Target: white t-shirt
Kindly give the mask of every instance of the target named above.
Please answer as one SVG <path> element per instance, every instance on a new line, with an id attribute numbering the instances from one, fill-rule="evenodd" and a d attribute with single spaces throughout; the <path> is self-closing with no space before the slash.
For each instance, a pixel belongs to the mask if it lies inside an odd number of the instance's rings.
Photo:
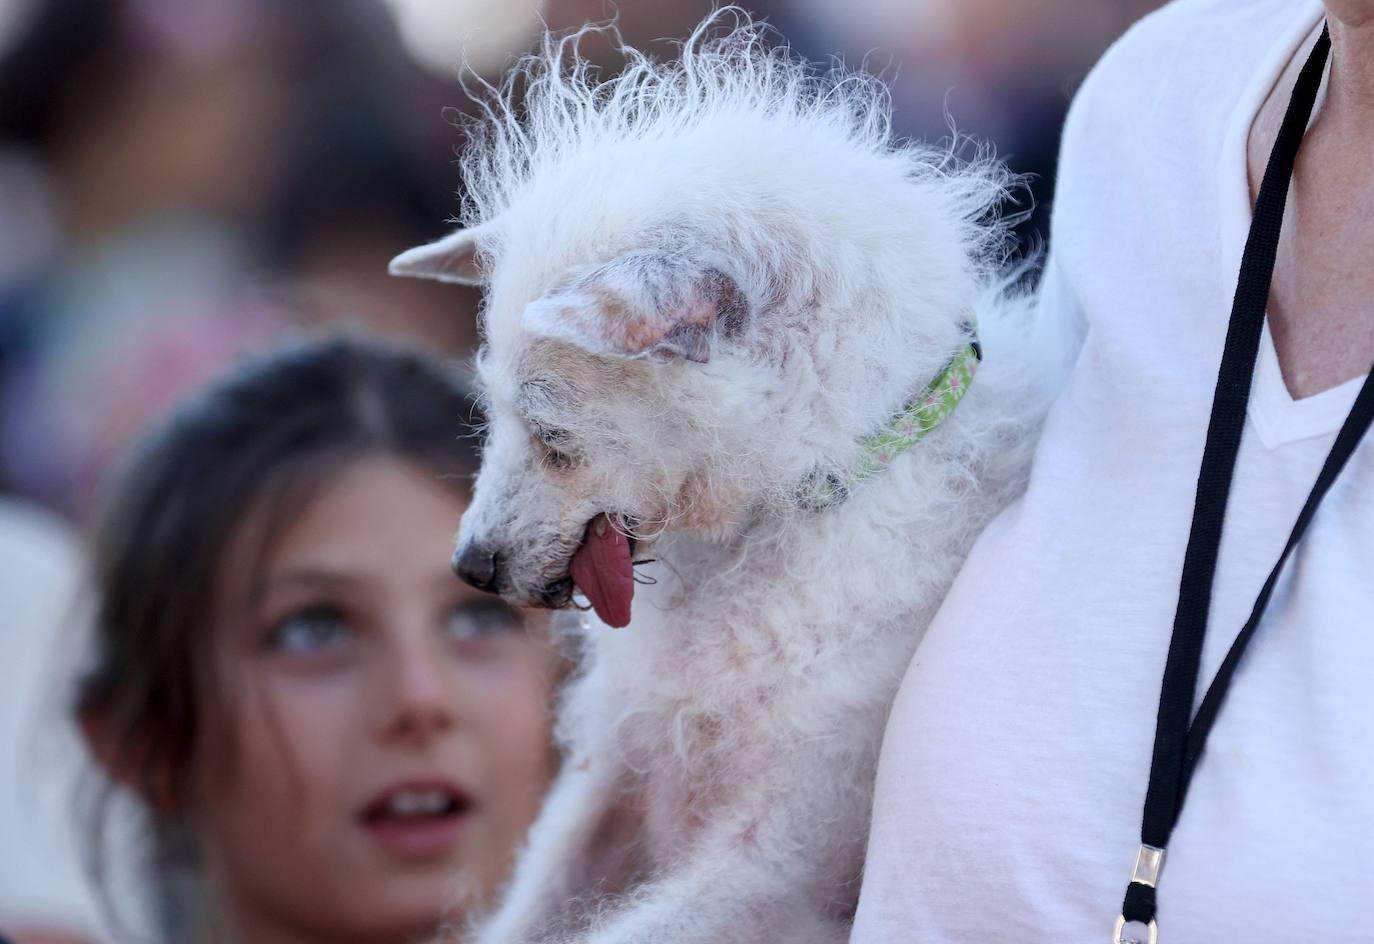
<path id="1" fill-rule="evenodd" d="M 99 788 L 99 775 L 69 714 L 73 680 L 87 651 L 90 608 L 82 580 L 85 567 L 77 534 L 63 522 L 10 498 L 0 496 L 0 933 L 23 929 L 66 933 L 101 942 L 150 943 L 151 915 L 144 900 L 147 878 L 140 865 L 140 838 L 147 829 L 131 800 L 119 792 L 110 807 L 108 896 L 116 907 L 117 927 L 105 909 L 101 891 L 83 868 L 83 851 L 87 843 L 83 799 L 86 791 Z"/>
<path id="2" fill-rule="evenodd" d="M 1246 142 L 1253 116 L 1322 13 L 1313 0 L 1187 0 L 1141 21 L 1109 52 L 1083 85 L 1067 122 L 1044 303 L 1082 317 L 1087 336 L 1068 385 L 1050 415 L 1027 493 L 985 529 L 910 667 L 889 723 L 878 777 L 873 826 L 853 944 L 901 942 L 1107 942 L 1135 860 L 1159 695 L 1211 401 L 1249 217 Z M 1288 566 L 1207 743 L 1159 879 L 1159 937 L 1164 944 L 1374 941 L 1374 442 L 1367 437 L 1338 479 Z M 1296 403 L 1288 394 L 1266 329 L 1226 518 L 1198 698 L 1248 615 L 1362 383 L 1361 377 Z"/>

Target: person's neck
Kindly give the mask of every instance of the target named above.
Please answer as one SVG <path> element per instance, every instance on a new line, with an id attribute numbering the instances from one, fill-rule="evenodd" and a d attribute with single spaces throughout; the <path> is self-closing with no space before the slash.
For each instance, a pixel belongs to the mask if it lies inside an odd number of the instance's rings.
<path id="1" fill-rule="evenodd" d="M 1374 278 L 1360 262 L 1374 249 L 1374 184 L 1369 175 L 1366 156 L 1374 149 L 1374 14 L 1357 23 L 1333 1 L 1327 4 L 1332 47 L 1325 97 L 1297 155 L 1270 291 L 1268 319 L 1280 369 L 1293 399 L 1314 395 L 1368 371 L 1374 355 L 1374 322 L 1366 303 L 1374 290 Z M 1256 195 L 1298 73 L 1316 39 L 1315 29 L 1308 41 L 1301 44 L 1261 108 L 1251 128 L 1248 153 L 1252 200 Z"/>
<path id="2" fill-rule="evenodd" d="M 1332 45 L 1332 60 L 1327 99 L 1324 108 L 1333 119 L 1368 140 L 1374 139 L 1374 14 L 1361 22 L 1344 22 L 1333 17 L 1329 18 L 1329 28 Z"/>
<path id="3" fill-rule="evenodd" d="M 340 937 L 337 933 L 322 929 L 318 931 L 297 927 L 291 927 L 266 915 L 239 911 L 228 920 L 228 938 L 235 944 L 346 944 L 401 944 L 405 941 L 423 940 L 427 935 L 401 936 L 384 941 L 360 936 Z"/>

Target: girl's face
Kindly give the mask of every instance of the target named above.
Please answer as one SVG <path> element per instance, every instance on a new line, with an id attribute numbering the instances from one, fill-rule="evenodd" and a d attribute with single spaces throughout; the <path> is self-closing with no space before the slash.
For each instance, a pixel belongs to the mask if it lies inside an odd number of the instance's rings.
<path id="1" fill-rule="evenodd" d="M 541 628 L 530 630 L 522 614 L 456 580 L 447 566 L 464 501 L 431 473 L 392 457 L 360 459 L 331 478 L 259 562 L 244 535 L 231 547 L 217 588 L 224 612 L 215 614 L 212 646 L 216 697 L 204 699 L 198 754 L 193 766 L 194 812 L 215 884 L 238 937 L 246 941 L 403 941 L 421 938 L 502 882 L 556 763 L 549 742 L 549 696 L 555 663 Z"/>

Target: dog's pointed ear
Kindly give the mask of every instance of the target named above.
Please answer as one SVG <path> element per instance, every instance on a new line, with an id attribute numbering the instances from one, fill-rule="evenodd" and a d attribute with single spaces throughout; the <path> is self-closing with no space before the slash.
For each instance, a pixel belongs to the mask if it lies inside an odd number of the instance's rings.
<path id="1" fill-rule="evenodd" d="M 433 279 L 448 283 L 467 285 L 483 285 L 487 279 L 478 264 L 477 257 L 486 227 L 472 227 L 456 231 L 434 242 L 407 250 L 391 260 L 388 269 L 390 275 Z"/>
<path id="2" fill-rule="evenodd" d="M 524 309 L 523 327 L 534 335 L 568 341 L 594 354 L 626 358 L 648 358 L 662 363 L 679 359 L 700 363 L 708 362 L 714 345 L 739 333 L 745 323 L 748 305 L 736 281 L 719 268 L 698 264 L 676 252 L 642 251 L 626 255 L 606 264 L 573 271 L 556 287 Z"/>

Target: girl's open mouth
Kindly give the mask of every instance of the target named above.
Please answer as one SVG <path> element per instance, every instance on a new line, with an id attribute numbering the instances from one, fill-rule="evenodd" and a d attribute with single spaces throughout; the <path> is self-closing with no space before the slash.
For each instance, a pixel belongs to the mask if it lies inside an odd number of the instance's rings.
<path id="1" fill-rule="evenodd" d="M 358 820 L 371 837 L 389 853 L 399 858 L 422 859 L 445 855 L 450 851 L 470 818 L 473 805 L 465 793 L 454 785 L 438 781 L 424 783 L 414 782 L 398 785 L 385 791 L 365 807 L 358 816 Z"/>

